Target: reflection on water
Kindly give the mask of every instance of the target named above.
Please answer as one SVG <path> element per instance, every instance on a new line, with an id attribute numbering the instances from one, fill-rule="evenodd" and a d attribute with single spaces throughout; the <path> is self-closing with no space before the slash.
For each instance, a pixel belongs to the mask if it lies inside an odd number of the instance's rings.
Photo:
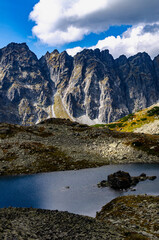
<path id="1" fill-rule="evenodd" d="M 30 207 L 56 210 L 55 209 L 86 215 L 93 216 L 101 209 L 101 207 L 114 198 L 119 196 L 131 194 L 146 194 L 159 195 L 159 164 L 131 164 L 127 165 L 114 165 L 91 169 L 87 169 L 76 171 L 66 171 L 31 175 L 11 177 L 0 177 L 0 208 L 9 206 L 20 207 Z M 136 186 L 136 192 L 127 191 L 129 192 L 116 191 L 109 188 L 98 188 L 97 183 L 104 179 L 106 179 L 108 174 L 110 174 L 119 170 L 127 171 L 133 176 L 139 175 L 143 172 L 150 176 L 153 175 L 157 175 L 157 180 L 141 182 Z"/>

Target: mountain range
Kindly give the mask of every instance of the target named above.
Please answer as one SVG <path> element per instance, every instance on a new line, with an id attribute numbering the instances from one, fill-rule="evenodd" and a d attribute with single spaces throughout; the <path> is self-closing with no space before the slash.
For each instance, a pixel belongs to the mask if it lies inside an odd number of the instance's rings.
<path id="1" fill-rule="evenodd" d="M 24 125 L 31 125 L 39 122 L 45 119 L 54 117 L 61 118 L 65 118 L 82 123 L 92 124 L 99 123 L 109 123 L 131 113 L 150 106 L 159 100 L 159 55 L 152 60 L 148 54 L 144 52 L 128 58 L 123 55 L 116 59 L 114 59 L 107 49 L 102 51 L 98 49 L 93 50 L 85 49 L 73 57 L 68 55 L 66 51 L 59 53 L 56 49 L 51 53 L 48 52 L 39 59 L 36 56 L 28 47 L 25 43 L 18 44 L 16 43 L 11 43 L 0 50 L 0 122 L 5 122 Z"/>

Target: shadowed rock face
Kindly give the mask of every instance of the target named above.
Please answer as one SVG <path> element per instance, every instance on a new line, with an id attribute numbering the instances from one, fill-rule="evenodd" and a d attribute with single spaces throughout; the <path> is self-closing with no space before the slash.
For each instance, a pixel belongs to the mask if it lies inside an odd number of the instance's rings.
<path id="1" fill-rule="evenodd" d="M 159 86 L 159 55 L 152 61 L 147 53 L 139 53 L 132 57 L 128 58 L 121 56 L 116 60 L 110 55 L 108 50 L 100 51 L 99 49 L 93 50 L 86 49 L 79 53 L 73 58 L 65 52 L 59 53 L 56 49 L 51 53 L 47 53 L 39 61 L 33 52 L 31 52 L 25 43 L 21 44 L 12 43 L 0 50 L 0 101 L 1 105 L 0 116 L 0 121 L 15 123 L 26 125 L 30 125 L 38 121 L 51 117 L 68 117 L 73 120 L 74 119 L 80 122 L 91 123 L 96 119 L 96 122 L 109 122 L 114 121 L 136 110 L 150 106 L 158 100 Z"/>

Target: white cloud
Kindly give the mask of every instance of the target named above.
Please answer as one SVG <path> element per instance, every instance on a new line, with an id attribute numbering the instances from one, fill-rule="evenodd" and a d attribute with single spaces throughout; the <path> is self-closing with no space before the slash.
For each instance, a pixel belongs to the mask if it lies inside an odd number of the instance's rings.
<path id="1" fill-rule="evenodd" d="M 131 25 L 142 23 L 150 23 L 158 21 L 159 11 L 159 0 L 93 0 L 40 0 L 34 7 L 33 11 L 30 14 L 30 18 L 36 23 L 32 30 L 33 34 L 37 36 L 42 42 L 50 45 L 51 46 L 60 45 L 68 43 L 82 39 L 84 35 L 86 35 L 92 32 L 96 33 L 99 32 L 99 33 L 108 29 L 110 25 L 132 24 Z"/>
<path id="2" fill-rule="evenodd" d="M 126 32 L 124 32 L 122 36 L 116 36 L 118 37 L 111 36 L 99 41 L 98 42 L 95 46 L 89 47 L 92 49 L 99 48 L 100 50 L 109 49 L 110 53 L 112 54 L 114 58 L 116 58 L 123 54 L 127 56 L 128 57 L 133 55 L 139 52 L 143 52 L 146 51 L 152 58 L 159 54 L 159 23 L 154 23 L 156 24 L 147 24 L 149 25 L 141 24 L 128 29 Z M 70 55 L 74 55 L 79 51 L 84 50 L 77 47 L 72 49 L 67 50 Z"/>
<path id="3" fill-rule="evenodd" d="M 85 48 L 79 47 L 74 47 L 76 48 L 71 48 L 66 50 L 68 54 L 72 56 L 76 55 L 76 53 L 80 52 Z"/>

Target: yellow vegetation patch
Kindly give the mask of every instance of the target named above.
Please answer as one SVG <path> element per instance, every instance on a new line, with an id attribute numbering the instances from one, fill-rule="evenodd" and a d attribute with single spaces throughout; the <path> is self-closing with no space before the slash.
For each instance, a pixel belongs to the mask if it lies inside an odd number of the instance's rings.
<path id="1" fill-rule="evenodd" d="M 63 118 L 72 120 L 69 115 L 68 115 L 66 110 L 63 105 L 63 104 L 60 96 L 57 92 L 54 97 L 54 112 L 56 117 L 59 118 Z"/>
<path id="2" fill-rule="evenodd" d="M 157 114 L 149 114 L 149 111 L 152 110 L 157 107 L 158 108 L 157 106 L 153 105 L 153 108 L 152 106 L 148 108 L 141 110 L 138 111 L 138 112 L 130 114 L 122 118 L 115 122 L 108 124 L 102 124 L 104 125 L 98 124 L 94 126 L 99 127 L 106 126 L 112 130 L 114 130 L 124 132 L 132 132 L 136 129 L 141 127 L 146 124 L 152 123 L 156 120 L 159 120 L 159 116 L 157 112 Z"/>

